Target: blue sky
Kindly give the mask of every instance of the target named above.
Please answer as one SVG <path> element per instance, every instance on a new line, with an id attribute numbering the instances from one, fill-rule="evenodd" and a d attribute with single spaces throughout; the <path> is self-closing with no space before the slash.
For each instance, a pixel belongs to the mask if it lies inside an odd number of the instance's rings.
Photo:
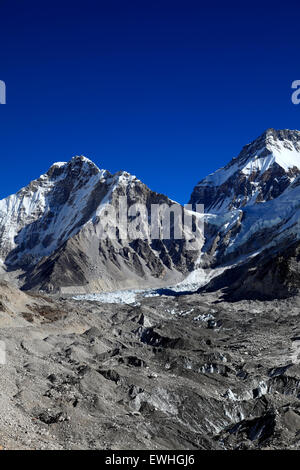
<path id="1" fill-rule="evenodd" d="M 187 202 L 194 185 L 202 178 L 227 162 L 240 151 L 241 147 L 258 136 L 268 127 L 300 129 L 300 107 L 291 103 L 291 82 L 300 78 L 299 55 L 299 22 L 300 6 L 295 2 L 228 2 L 121 0 L 50 1 L 18 0 L 0 1 L 0 78 L 7 84 L 7 105 L 0 105 L 0 152 L 1 158 L 0 197 L 4 197 L 45 172 L 54 161 L 65 161 L 78 154 L 87 156 L 100 166 L 113 172 L 123 169 L 136 175 L 151 188 L 183 203 Z"/>

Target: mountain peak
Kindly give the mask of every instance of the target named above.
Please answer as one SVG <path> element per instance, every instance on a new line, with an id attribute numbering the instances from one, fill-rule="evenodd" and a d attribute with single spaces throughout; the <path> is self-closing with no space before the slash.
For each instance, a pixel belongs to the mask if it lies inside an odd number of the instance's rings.
<path id="1" fill-rule="evenodd" d="M 69 161 L 61 162 L 55 162 L 50 166 L 53 167 L 63 167 L 67 165 L 77 165 L 81 163 L 85 163 L 89 165 L 96 166 L 90 159 L 82 155 L 74 155 Z"/>
<path id="2" fill-rule="evenodd" d="M 57 162 L 53 163 L 45 175 L 42 175 L 42 177 L 46 176 L 54 179 L 58 177 L 64 173 L 74 176 L 79 176 L 81 173 L 85 175 L 89 174 L 93 175 L 98 173 L 101 171 L 96 164 L 86 157 L 82 155 L 80 156 L 77 155 L 73 157 L 67 162 Z"/>
<path id="3" fill-rule="evenodd" d="M 72 164 L 80 164 L 80 163 L 89 165 L 96 166 L 94 162 L 88 158 L 82 155 L 76 155 L 71 158 L 71 160 L 67 163 Z"/>
<path id="4" fill-rule="evenodd" d="M 264 202 L 265 200 L 272 199 L 281 194 L 300 172 L 300 131 L 287 129 L 279 130 L 269 128 L 255 140 L 243 147 L 239 155 L 231 160 L 226 166 L 209 175 L 198 183 L 192 194 L 190 202 L 204 204 L 206 211 L 221 212 L 244 207 L 246 205 Z"/>
<path id="5" fill-rule="evenodd" d="M 265 131 L 260 136 L 250 143 L 244 146 L 238 157 L 234 158 L 230 164 L 238 159 L 243 163 L 253 158 L 264 157 L 273 153 L 275 161 L 277 156 L 279 160 L 278 162 L 279 166 L 282 162 L 284 169 L 287 165 L 290 168 L 289 150 L 291 152 L 295 151 L 300 154 L 300 131 L 296 130 L 282 129 L 284 130 L 275 130 L 274 128 L 270 128 Z M 300 162 L 299 155 L 297 155 L 296 161 L 292 161 L 293 165 L 300 167 Z M 285 157 L 287 159 L 286 166 L 284 163 Z M 282 154 L 283 159 L 280 159 L 279 154 Z"/>

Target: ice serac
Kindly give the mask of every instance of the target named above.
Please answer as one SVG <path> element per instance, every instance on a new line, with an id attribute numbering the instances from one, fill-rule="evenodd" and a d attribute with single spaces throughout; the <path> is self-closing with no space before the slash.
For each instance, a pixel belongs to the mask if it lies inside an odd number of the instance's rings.
<path id="1" fill-rule="evenodd" d="M 162 283 L 180 280 L 192 269 L 198 253 L 187 249 L 184 240 L 143 239 L 127 240 L 120 237 L 113 239 L 103 239 L 99 236 L 104 207 L 109 203 L 118 210 L 119 196 L 126 197 L 129 206 L 135 203 L 143 203 L 150 209 L 151 204 L 163 203 L 169 206 L 175 203 L 165 196 L 152 191 L 134 176 L 122 171 L 113 175 L 105 170 L 101 170 L 90 160 L 82 156 L 76 156 L 68 162 L 56 163 L 44 174 L 14 195 L 0 201 L 0 256 L 9 273 L 18 273 L 21 286 L 25 289 L 40 289 L 44 291 L 81 292 L 89 292 L 134 287 L 152 287 Z"/>
<path id="2" fill-rule="evenodd" d="M 300 172 L 300 130 L 280 130 L 268 129 L 257 139 L 243 148 L 238 157 L 232 159 L 229 164 L 206 177 L 197 184 L 191 196 L 190 203 L 194 204 L 199 203 L 204 204 L 206 213 L 219 213 L 260 203 L 276 198 L 286 189 Z"/>

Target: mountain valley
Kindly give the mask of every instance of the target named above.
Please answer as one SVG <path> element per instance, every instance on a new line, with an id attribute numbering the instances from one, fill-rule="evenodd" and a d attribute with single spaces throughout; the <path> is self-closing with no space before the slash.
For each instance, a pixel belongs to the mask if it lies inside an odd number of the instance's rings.
<path id="1" fill-rule="evenodd" d="M 0 201 L 0 369 L 0 401 L 3 409 L 0 418 L 0 446 L 4 449 L 127 449 L 174 450 L 299 449 L 300 415 L 300 268 L 300 131 L 268 129 L 227 165 L 203 179 L 192 192 L 190 204 L 204 204 L 204 214 L 192 213 L 164 195 L 153 192 L 135 177 L 125 172 L 110 174 L 83 156 L 75 157 L 69 162 L 56 163 L 43 175 L 15 194 Z M 195 224 L 204 222 L 204 232 L 192 250 L 187 246 L 196 234 L 185 226 L 182 241 L 175 237 L 152 239 L 150 235 L 134 240 L 123 238 L 99 239 L 102 219 L 111 206 L 117 213 L 119 197 L 126 197 L 129 204 L 173 206 L 194 217 Z M 136 213 L 129 220 L 135 222 L 139 217 Z"/>

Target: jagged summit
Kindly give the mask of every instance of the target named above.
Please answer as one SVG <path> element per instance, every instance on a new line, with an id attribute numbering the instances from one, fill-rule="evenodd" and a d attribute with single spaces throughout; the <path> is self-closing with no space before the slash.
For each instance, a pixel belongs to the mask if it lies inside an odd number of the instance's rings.
<path id="1" fill-rule="evenodd" d="M 238 156 L 234 158 L 224 167 L 209 175 L 197 184 L 191 196 L 190 203 L 199 203 L 204 204 L 205 212 L 219 213 L 276 198 L 286 189 L 300 172 L 300 130 L 277 130 L 269 128 L 262 135 L 244 147 Z"/>
<path id="2" fill-rule="evenodd" d="M 47 172 L 43 175 L 41 175 L 41 179 L 42 178 L 47 176 L 56 178 L 62 174 L 62 173 L 69 172 L 69 176 L 73 175 L 74 176 L 78 176 L 81 174 L 85 175 L 88 173 L 96 174 L 102 172 L 98 167 L 93 161 L 82 155 L 80 156 L 76 156 L 72 157 L 69 161 L 65 162 L 57 162 L 53 163 Z"/>
<path id="3" fill-rule="evenodd" d="M 111 174 L 108 170 L 100 169 L 92 160 L 82 155 L 72 157 L 69 161 L 65 162 L 56 162 L 52 164 L 48 171 L 44 174 L 37 180 L 30 183 L 31 184 L 41 179 L 45 179 L 50 178 L 55 180 L 60 177 L 71 179 L 81 178 L 85 180 L 90 177 L 94 175 L 98 175 L 101 177 L 111 178 L 115 180 L 126 182 L 129 180 L 134 180 L 138 181 L 135 175 L 132 175 L 126 171 L 122 170 L 117 171 L 115 174 Z"/>
<path id="4" fill-rule="evenodd" d="M 82 155 L 74 155 L 69 161 L 61 162 L 55 162 L 50 166 L 53 167 L 62 167 L 68 165 L 72 165 L 77 164 L 80 162 L 82 162 L 96 166 L 90 159 Z"/>

